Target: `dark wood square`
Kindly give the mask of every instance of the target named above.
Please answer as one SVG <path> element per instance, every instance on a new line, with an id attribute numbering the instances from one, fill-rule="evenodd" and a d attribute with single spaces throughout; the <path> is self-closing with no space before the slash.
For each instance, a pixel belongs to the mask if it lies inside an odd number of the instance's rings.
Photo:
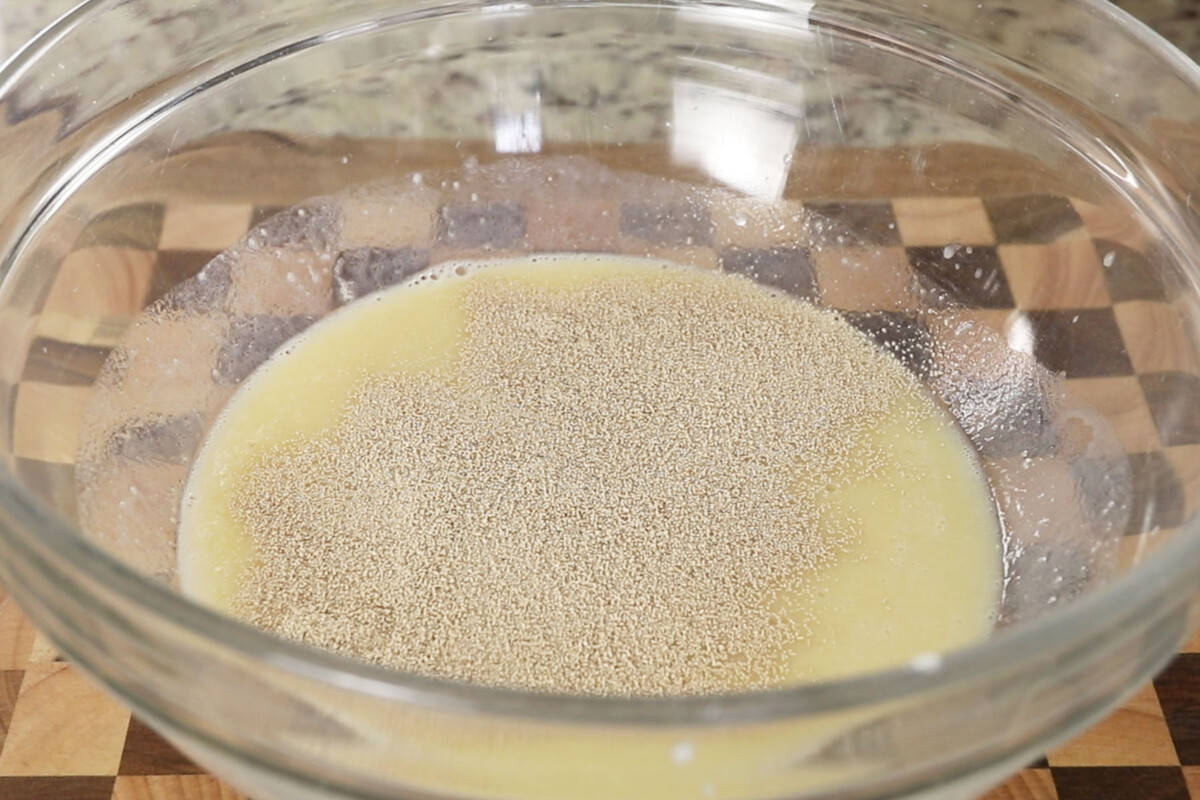
<path id="1" fill-rule="evenodd" d="M 1183 487 L 1178 476 L 1163 452 L 1154 452 L 1131 454 L 1129 460 L 1133 491 L 1132 502 L 1126 533 L 1134 534 L 1181 525 L 1184 516 L 1185 502 Z"/>
<path id="2" fill-rule="evenodd" d="M 210 262 L 220 254 L 216 251 L 198 250 L 166 250 L 158 252 L 155 266 L 144 302 L 148 305 L 158 300 L 181 284 L 193 278 Z"/>
<path id="3" fill-rule="evenodd" d="M 932 356 L 932 339 L 928 330 L 913 314 L 888 311 L 845 311 L 841 314 L 852 325 L 868 335 L 920 377 L 927 374 Z"/>
<path id="4" fill-rule="evenodd" d="M 76 516 L 75 469 L 74 464 L 53 463 L 30 458 L 14 457 L 15 472 L 22 485 L 39 497 L 52 508 L 69 519 L 74 520 Z"/>
<path id="5" fill-rule="evenodd" d="M 20 382 L 10 383 L 0 380 L 0 427 L 0 448 L 11 452 L 15 427 L 15 411 Z"/>
<path id="6" fill-rule="evenodd" d="M 240 382 L 269 357 L 280 345 L 315 322 L 317 318 L 311 315 L 284 317 L 261 315 L 250 315 L 236 318 L 231 325 L 226 342 L 219 351 L 214 378 L 219 383 L 232 384 Z"/>
<path id="7" fill-rule="evenodd" d="M 931 306 L 957 305 L 980 308 L 1012 308 L 1015 302 L 995 247 L 984 246 L 955 247 L 906 247 L 906 252 L 917 278 L 917 286 L 923 304 Z"/>
<path id="8" fill-rule="evenodd" d="M 8 731 L 24 674 L 24 670 L 2 670 L 0 674 L 0 750 L 2 750 L 5 737 Z"/>
<path id="9" fill-rule="evenodd" d="M 429 266 L 430 262 L 430 251 L 426 249 L 408 248 L 393 249 L 373 247 L 365 247 L 344 251 L 338 255 L 334 268 L 333 281 L 334 305 L 340 305 L 397 283 Z"/>
<path id="10" fill-rule="evenodd" d="M 118 774 L 123 775 L 145 775 L 204 774 L 204 770 L 180 752 L 169 742 L 143 723 L 135 716 L 130 719 Z"/>
<path id="11" fill-rule="evenodd" d="M 141 462 L 158 462 L 178 464 L 188 464 L 199 445 L 205 429 L 204 420 L 200 412 L 190 414 L 160 417 L 123 426 L 114 432 L 107 443 L 110 456 Z"/>
<path id="12" fill-rule="evenodd" d="M 805 203 L 805 207 L 810 213 L 814 237 L 826 243 L 847 246 L 859 246 L 863 245 L 886 246 L 899 245 L 901 241 L 891 202 L 856 202 L 852 203 Z"/>
<path id="13" fill-rule="evenodd" d="M 160 300 L 166 307 L 193 313 L 218 309 L 223 305 L 230 292 L 233 280 L 233 258 L 226 254 L 221 254 L 204 264 L 197 274 L 168 290 Z"/>
<path id="14" fill-rule="evenodd" d="M 339 212 L 336 205 L 326 202 L 317 202 L 290 207 L 258 220 L 258 209 L 253 213 L 254 221 L 247 239 L 247 244 L 254 243 L 261 247 L 285 247 L 293 245 L 319 250 L 329 247 L 337 238 L 339 222 Z"/>
<path id="15" fill-rule="evenodd" d="M 87 386 L 94 383 L 112 348 L 66 342 L 55 339 L 40 337 L 31 342 L 21 380 L 63 385 Z"/>
<path id="16" fill-rule="evenodd" d="M 1190 800 L 1182 770 L 1176 766 L 1157 767 L 1058 767 L 1051 770 L 1058 793 L 1058 800 L 1163 800 Z"/>
<path id="17" fill-rule="evenodd" d="M 56 777 L 0 777 L 0 800 L 110 800 L 116 776 L 78 777 Z"/>
<path id="18" fill-rule="evenodd" d="M 438 213 L 437 240 L 443 244 L 464 247 L 480 247 L 487 246 L 500 248 L 518 246 L 524 238 L 526 226 L 524 209 L 520 205 L 502 203 L 474 202 L 443 206 Z"/>
<path id="19" fill-rule="evenodd" d="M 252 210 L 250 221 L 250 229 L 261 225 L 268 220 L 287 209 L 285 206 L 279 206 L 269 205 L 267 206 L 255 206 Z"/>
<path id="20" fill-rule="evenodd" d="M 810 300 L 815 299 L 818 293 L 817 278 L 808 252 L 800 248 L 777 247 L 764 249 L 734 248 L 724 251 L 721 255 L 721 265 L 724 270 L 745 275 L 762 284 L 778 288 L 792 295 Z"/>
<path id="21" fill-rule="evenodd" d="M 626 203 L 622 205 L 620 215 L 620 229 L 622 233 L 659 245 L 673 246 L 684 245 L 708 245 L 712 241 L 713 225 L 708 207 L 697 203 L 679 203 Z"/>
<path id="22" fill-rule="evenodd" d="M 1049 243 L 1066 233 L 1082 226 L 1082 220 L 1068 198 L 1048 195 L 1020 195 L 1004 197 L 985 198 L 984 203 L 993 227 L 997 243 Z"/>
<path id="23" fill-rule="evenodd" d="M 1130 375 L 1133 370 L 1121 333 L 1111 308 L 1096 309 L 1074 309 L 1025 312 L 1024 317 L 1031 326 L 1035 357 L 1050 370 L 1064 373 L 1068 377 L 1090 377 Z"/>
<path id="24" fill-rule="evenodd" d="M 1200 653 L 1185 653 L 1176 657 L 1175 661 L 1155 679 L 1154 684 L 1164 716 L 1181 763 L 1186 766 L 1200 766 Z"/>
<path id="25" fill-rule="evenodd" d="M 1141 375 L 1140 382 L 1152 417 L 1163 445 L 1167 447 L 1194 444 L 1200 444 L 1200 376 L 1179 372 L 1158 372 Z"/>
<path id="26" fill-rule="evenodd" d="M 1160 269 L 1156 268 L 1147 254 L 1118 243 L 1096 238 L 1093 242 L 1101 263 L 1105 282 L 1113 302 L 1140 300 L 1165 301 L 1168 295 Z"/>

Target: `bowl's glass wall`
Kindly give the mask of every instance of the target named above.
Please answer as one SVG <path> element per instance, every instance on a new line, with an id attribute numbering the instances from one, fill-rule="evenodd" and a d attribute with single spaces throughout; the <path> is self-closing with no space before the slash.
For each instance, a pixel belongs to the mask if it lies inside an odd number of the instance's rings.
<path id="1" fill-rule="evenodd" d="M 45 52 L 0 74 L 0 246 L 6 270 L 0 289 L 0 456 L 18 484 L 125 565 L 170 587 L 174 580 L 174 527 L 183 481 L 198 442 L 240 380 L 286 338 L 345 301 L 445 258 L 569 250 L 622 252 L 738 271 L 841 311 L 914 369 L 958 421 L 978 452 L 1005 528 L 1006 588 L 1000 628 L 1015 627 L 1118 581 L 1159 548 L 1196 535 L 1187 525 L 1200 500 L 1200 438 L 1195 221 L 1190 214 L 1200 102 L 1188 71 L 1094 10 L 1064 3 L 1053 16 L 1072 36 L 1036 35 L 1033 1 L 994 9 L 959 3 L 394 3 L 354 1 L 330 10 L 311 3 L 208 3 L 153 20 L 141 2 L 97 3 L 33 46 Z M 936 663 L 924 689 L 882 703 L 885 683 L 858 697 L 835 691 L 794 719 L 748 703 L 660 709 L 672 726 L 627 727 L 628 707 L 602 725 L 537 720 L 539 704 L 513 700 L 531 718 L 519 721 L 460 697 L 447 707 L 440 692 L 297 668 L 293 649 L 259 660 L 106 590 L 107 568 L 76 576 L 67 551 L 42 552 L 18 531 L 7 538 L 5 579 L 63 647 L 201 757 L 265 797 L 356 790 L 519 796 L 783 796 L 847 786 L 904 791 L 961 778 L 948 792 L 972 789 L 1108 705 L 1165 658 L 1186 632 L 1197 567 L 1139 595 L 1105 623 L 981 670 L 975 681 L 940 682 Z M 152 56 L 144 74 L 113 73 L 117 53 L 132 46 Z"/>

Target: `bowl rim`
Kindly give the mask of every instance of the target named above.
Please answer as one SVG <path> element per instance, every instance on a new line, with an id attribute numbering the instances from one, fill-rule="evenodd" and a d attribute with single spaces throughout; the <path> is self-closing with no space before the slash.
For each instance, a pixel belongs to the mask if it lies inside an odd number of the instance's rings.
<path id="1" fill-rule="evenodd" d="M 64 580 L 59 589 L 88 599 L 108 595 L 155 618 L 159 624 L 250 661 L 259 661 L 296 677 L 381 699 L 441 710 L 459 710 L 553 722 L 626 724 L 660 726 L 725 724 L 738 721 L 767 722 L 891 701 L 998 673 L 1096 635 L 1152 604 L 1172 587 L 1200 578 L 1200 515 L 1187 521 L 1173 538 L 1109 584 L 1044 615 L 967 646 L 943 653 L 933 667 L 922 661 L 826 681 L 779 688 L 700 696 L 638 697 L 586 696 L 492 687 L 430 677 L 377 666 L 275 636 L 192 601 L 175 590 L 136 571 L 84 537 L 70 522 L 23 488 L 9 464 L 0 462 L 0 536 L 14 551 L 32 557 Z M 1106 0 L 1068 0 L 1086 13 L 1103 17 L 1140 47 L 1174 68 L 1200 94 L 1200 66 L 1139 20 Z M 109 0 L 83 0 L 0 63 L 0 96 L 42 55 Z M 1200 280 L 1200 265 L 1189 265 L 1194 277 Z"/>

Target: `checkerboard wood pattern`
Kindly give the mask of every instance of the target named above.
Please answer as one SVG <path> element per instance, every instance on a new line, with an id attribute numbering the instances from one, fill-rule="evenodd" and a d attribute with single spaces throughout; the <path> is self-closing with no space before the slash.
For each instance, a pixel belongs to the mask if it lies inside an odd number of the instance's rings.
<path id="1" fill-rule="evenodd" d="M 496 198 L 411 209 L 401 222 L 375 220 L 350 205 L 341 209 L 344 236 L 357 244 L 339 253 L 321 304 L 299 315 L 267 320 L 238 313 L 236 276 L 213 271 L 206 291 L 232 320 L 209 352 L 217 383 L 234 384 L 286 338 L 332 307 L 439 260 L 484 247 L 495 254 L 524 249 L 555 250 L 585 247 L 597 224 L 661 257 L 734 271 L 753 270 L 759 279 L 841 309 L 850 320 L 920 370 L 928 354 L 915 308 L 952 303 L 962 318 L 1004 332 L 1017 316 L 1033 329 L 1037 361 L 1064 376 L 1069 392 L 1104 415 L 1123 446 L 1139 492 L 1120 547 L 1128 557 L 1153 546 L 1159 531 L 1178 527 L 1200 504 L 1200 403 L 1181 403 L 1179 398 L 1200 398 L 1200 368 L 1173 307 L 1179 290 L 1154 269 L 1155 251 L 1140 229 L 1099 206 L 1063 195 L 997 193 L 993 195 L 797 200 L 807 219 L 825 220 L 833 238 L 820 250 L 789 247 L 784 228 L 758 230 L 732 207 L 716 217 L 704 209 L 631 201 L 616 207 L 517 206 Z M 11 439 L 17 473 L 35 490 L 70 507 L 78 431 L 37 419 L 78 419 L 95 381 L 132 317 L 192 279 L 224 249 L 261 225 L 286 250 L 290 216 L 275 217 L 278 205 L 239 202 L 188 204 L 139 200 L 96 215 L 62 263 L 32 331 L 28 357 L 6 386 L 12 406 Z M 0 602 L 0 800 L 226 800 L 239 796 L 199 769 L 62 661 L 7 598 Z M 988 796 L 1016 800 L 1185 800 L 1200 800 L 1200 641 L 1196 635 L 1169 669 L 1101 724 L 1027 769 Z M 186 461 L 186 454 L 164 453 L 159 443 L 199 438 L 185 408 L 166 408 L 153 429 L 124 430 L 114 452 L 122 458 Z M 177 346 L 210 347 L 184 330 Z"/>

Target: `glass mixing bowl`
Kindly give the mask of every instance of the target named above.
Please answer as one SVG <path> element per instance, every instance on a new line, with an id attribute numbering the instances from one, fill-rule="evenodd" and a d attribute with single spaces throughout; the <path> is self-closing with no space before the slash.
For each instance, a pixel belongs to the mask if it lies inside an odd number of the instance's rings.
<path id="1" fill-rule="evenodd" d="M 849 0 L 551 1 L 208 0 L 164 10 L 150 0 L 90 0 L 64 17 L 0 69 L 0 421 L 0 578 L 55 645 L 201 763 L 258 798 L 393 797 L 970 797 L 1102 715 L 1165 663 L 1195 625 L 1200 607 L 1200 363 L 1197 358 L 1199 228 L 1192 204 L 1200 162 L 1200 69 L 1132 19 L 1099 1 Z M 976 447 L 1005 529 L 1005 594 L 994 636 L 975 647 L 828 683 L 718 697 L 631 699 L 535 695 L 449 683 L 388 671 L 276 639 L 190 602 L 176 591 L 175 525 L 183 482 L 200 439 L 239 382 L 285 340 L 337 306 L 441 260 L 540 251 L 615 251 L 734 271 L 838 310 L 914 369 Z"/>

